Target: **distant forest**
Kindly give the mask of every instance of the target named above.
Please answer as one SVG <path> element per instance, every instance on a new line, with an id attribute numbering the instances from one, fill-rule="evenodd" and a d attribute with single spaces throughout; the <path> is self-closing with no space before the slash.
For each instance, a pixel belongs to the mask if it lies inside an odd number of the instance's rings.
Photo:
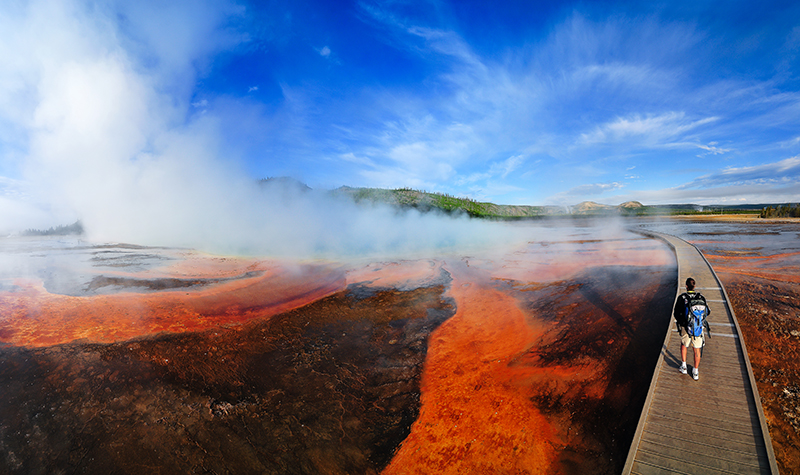
<path id="1" fill-rule="evenodd" d="M 800 204 L 795 204 L 794 206 L 787 204 L 786 205 L 776 206 L 777 207 L 768 206 L 763 209 L 760 214 L 760 218 L 773 218 L 796 217 L 800 217 Z"/>
<path id="2" fill-rule="evenodd" d="M 84 230 L 81 221 L 77 221 L 70 225 L 62 225 L 55 227 L 51 227 L 46 230 L 27 229 L 22 235 L 29 236 L 55 236 L 78 235 L 84 234 Z"/>

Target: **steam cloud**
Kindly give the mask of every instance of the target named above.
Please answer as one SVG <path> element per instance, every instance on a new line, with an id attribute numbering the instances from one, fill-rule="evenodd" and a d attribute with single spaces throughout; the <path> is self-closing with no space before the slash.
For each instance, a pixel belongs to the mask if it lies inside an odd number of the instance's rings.
<path id="1" fill-rule="evenodd" d="M 181 87 L 197 74 L 194 65 L 220 46 L 237 41 L 236 35 L 218 27 L 226 15 L 236 11 L 220 3 L 175 6 L 176 21 L 168 25 L 152 25 L 154 5 L 50 0 L 37 0 L 0 6 L 0 59 L 5 66 L 0 73 L 0 142 L 4 148 L 0 175 L 16 171 L 21 178 L 0 180 L 0 232 L 64 224 L 80 219 L 91 240 L 157 245 L 186 246 L 218 252 L 304 256 L 410 252 L 457 245 L 462 247 L 497 239 L 499 227 L 466 219 L 450 219 L 377 207 L 368 209 L 318 193 L 299 193 L 277 188 L 264 189 L 240 169 L 236 158 L 223 148 L 217 117 L 195 111 L 190 91 Z M 513 238 L 504 227 L 503 239 Z"/>

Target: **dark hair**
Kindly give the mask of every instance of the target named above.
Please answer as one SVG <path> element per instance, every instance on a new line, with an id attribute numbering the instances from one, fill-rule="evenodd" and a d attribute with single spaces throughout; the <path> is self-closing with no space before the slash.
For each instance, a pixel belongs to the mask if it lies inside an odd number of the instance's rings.
<path id="1" fill-rule="evenodd" d="M 694 290 L 696 284 L 694 279 L 690 277 L 686 279 L 686 289 L 689 291 Z"/>

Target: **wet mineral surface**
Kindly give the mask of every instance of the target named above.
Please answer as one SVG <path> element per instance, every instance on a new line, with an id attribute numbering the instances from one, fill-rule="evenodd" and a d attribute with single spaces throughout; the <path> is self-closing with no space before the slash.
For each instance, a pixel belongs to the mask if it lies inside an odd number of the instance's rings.
<path id="1" fill-rule="evenodd" d="M 0 273 L 0 447 L 0 472 L 11 473 L 618 473 L 624 462 L 669 318 L 677 272 L 672 254 L 662 243 L 622 231 L 598 237 L 596 228 L 560 230 L 552 240 L 533 239 L 512 249 L 476 255 L 363 263 L 292 263 L 266 260 L 219 258 L 180 250 L 31 242 L 5 244 L 6 270 Z"/>

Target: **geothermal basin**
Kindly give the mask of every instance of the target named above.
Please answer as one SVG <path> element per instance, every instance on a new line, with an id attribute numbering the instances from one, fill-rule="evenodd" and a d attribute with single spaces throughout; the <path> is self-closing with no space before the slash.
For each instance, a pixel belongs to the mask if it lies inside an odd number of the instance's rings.
<path id="1" fill-rule="evenodd" d="M 269 258 L 220 257 L 182 249 L 87 243 L 76 239 L 8 238 L 0 243 L 0 441 L 0 472 L 13 474 L 54 473 L 399 473 L 618 473 L 624 463 L 669 319 L 678 277 L 674 255 L 665 244 L 616 227 L 609 228 L 584 220 L 500 224 L 530 237 L 512 245 L 461 252 L 450 250 L 432 257 L 301 261 Z"/>

